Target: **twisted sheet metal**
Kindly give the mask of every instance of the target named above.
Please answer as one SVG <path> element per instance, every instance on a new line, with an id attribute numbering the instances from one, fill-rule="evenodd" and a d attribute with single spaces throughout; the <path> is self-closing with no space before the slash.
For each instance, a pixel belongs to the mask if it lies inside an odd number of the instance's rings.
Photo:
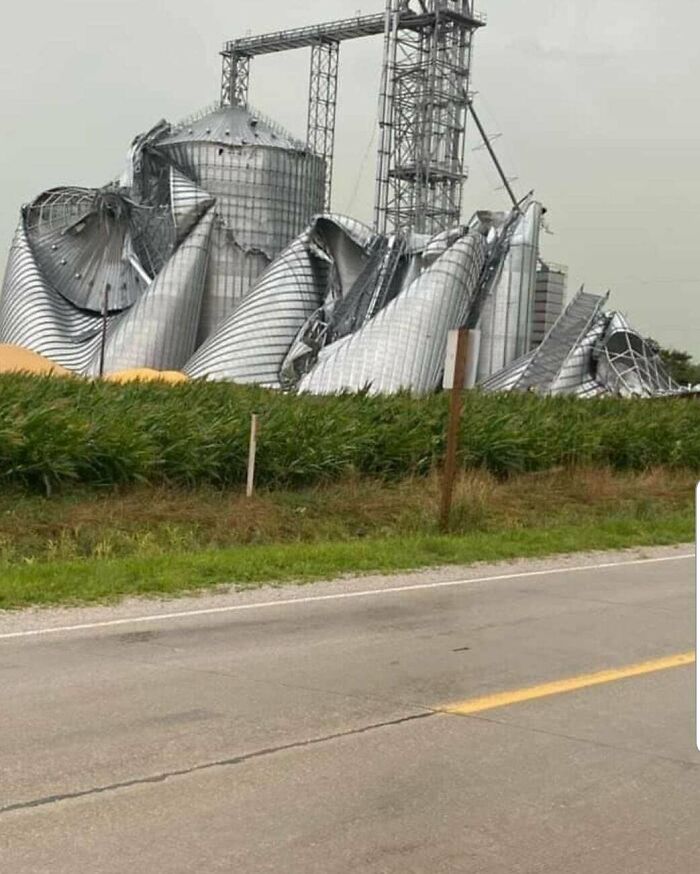
<path id="1" fill-rule="evenodd" d="M 369 227 L 360 222 L 338 214 L 326 214 L 314 216 L 309 233 L 309 244 L 312 250 L 319 258 L 327 260 L 332 266 L 333 279 L 328 290 L 327 306 L 331 305 L 334 299 L 345 297 L 364 271 L 371 250 L 378 237 Z"/>
<path id="2" fill-rule="evenodd" d="M 207 210 L 215 204 L 215 198 L 173 167 L 170 167 L 170 206 L 178 243 L 185 238 Z"/>
<path id="3" fill-rule="evenodd" d="M 546 384 L 538 360 L 522 382 L 526 389 L 532 384 L 541 393 L 547 393 L 553 395 L 566 395 L 573 394 L 587 396 L 596 393 L 605 394 L 605 386 L 599 382 L 594 355 L 596 345 L 605 331 L 608 320 L 602 309 L 608 296 L 601 297 L 590 319 L 578 338 L 572 343 L 569 352 L 564 358 L 555 376 L 550 378 L 549 389 L 545 388 Z M 583 326 L 583 319 L 579 324 Z M 562 334 L 564 324 L 562 320 Z"/>
<path id="4" fill-rule="evenodd" d="M 115 320 L 108 331 L 104 353 L 104 373 L 111 373 L 137 368 L 172 371 L 181 369 L 195 351 L 197 334 L 206 278 L 214 213 L 211 207 L 176 251 L 157 278 L 131 309 Z M 91 375 L 100 375 L 100 355 L 98 351 L 87 371 Z"/>
<path id="5" fill-rule="evenodd" d="M 322 250 L 327 254 L 334 253 L 342 258 L 342 247 L 345 238 L 361 250 L 368 251 L 378 235 L 367 225 L 360 221 L 339 213 L 326 213 L 313 216 L 311 232 L 311 244 L 321 245 Z"/>
<path id="6" fill-rule="evenodd" d="M 479 387 L 483 390 L 489 392 L 507 392 L 516 390 L 527 369 L 530 365 L 535 354 L 533 351 L 512 363 L 505 368 L 479 383 Z"/>
<path id="7" fill-rule="evenodd" d="M 503 369 L 529 351 L 532 328 L 535 284 L 542 212 L 542 205 L 535 201 L 528 204 L 513 231 L 505 257 L 483 308 L 479 325 L 482 337 L 478 371 L 478 379 L 483 380 Z"/>
<path id="8" fill-rule="evenodd" d="M 625 397 L 649 397 L 681 393 L 681 386 L 673 380 L 665 369 L 657 351 L 630 326 L 626 318 L 618 313 L 614 313 L 611 317 L 597 357 L 597 379 L 612 393 Z"/>
<path id="9" fill-rule="evenodd" d="M 627 397 L 653 397 L 680 393 L 681 389 L 666 372 L 655 349 L 636 332 L 622 315 L 602 311 L 609 296 L 592 295 L 580 290 L 538 348 L 481 383 L 484 391 L 532 391 L 546 395 L 573 395 L 585 398 L 607 395 Z"/>
<path id="10" fill-rule="evenodd" d="M 258 278 L 278 254 L 306 228 L 312 217 L 323 210 L 325 191 L 325 166 L 322 160 L 241 106 L 226 106 L 160 137 L 152 148 L 184 175 L 216 199 L 216 218 L 212 234 L 212 252 L 198 340 L 203 343 L 251 290 Z"/>
<path id="11" fill-rule="evenodd" d="M 301 328 L 282 365 L 279 379 L 285 389 L 295 389 L 301 378 L 315 366 L 320 351 L 328 344 L 356 331 L 377 312 L 401 287 L 395 283 L 397 268 L 403 252 L 403 241 L 378 235 L 366 226 L 341 216 L 317 216 L 310 231 L 310 250 L 329 265 L 329 279 L 323 298 L 323 304 Z"/>
<path id="12" fill-rule="evenodd" d="M 582 289 L 574 298 L 548 334 L 542 344 L 533 352 L 516 361 L 513 365 L 485 380 L 481 384 L 486 391 L 510 390 L 533 391 L 542 394 L 573 394 L 583 385 L 593 378 L 595 373 L 592 357 L 593 348 L 605 329 L 606 322 L 601 323 L 601 311 L 609 297 L 586 293 Z"/>
<path id="13" fill-rule="evenodd" d="M 73 371 L 82 372 L 87 368 L 101 342 L 102 319 L 99 315 L 78 309 L 48 285 L 35 259 L 22 221 L 16 233 L 10 252 L 0 303 L 0 342 L 29 349 Z M 110 322 L 119 316 L 109 316 Z"/>
<path id="14" fill-rule="evenodd" d="M 330 264 L 313 253 L 310 247 L 310 232 L 306 231 L 292 243 L 259 280 L 255 287 L 185 367 L 185 371 L 190 377 L 257 384 L 273 388 L 280 388 L 280 370 L 291 345 L 303 325 L 323 303 L 329 280 Z"/>
<path id="15" fill-rule="evenodd" d="M 449 331 L 463 323 L 487 253 L 487 242 L 481 234 L 471 232 L 458 241 L 359 331 L 328 346 L 321 352 L 317 365 L 299 382 L 299 391 L 317 394 L 328 394 L 366 389 L 373 394 L 389 394 L 404 390 L 425 393 L 438 387 L 443 368 Z"/>
<path id="16" fill-rule="evenodd" d="M 50 287 L 77 307 L 97 313 L 102 312 L 105 296 L 108 295 L 110 311 L 119 311 L 131 305 L 142 292 L 145 284 L 143 273 L 127 256 L 132 241 L 130 223 L 131 205 L 119 194 L 97 190 L 74 188 L 60 188 L 46 192 L 23 210 L 23 220 L 27 237 L 37 264 Z"/>
<path id="17" fill-rule="evenodd" d="M 538 348 L 487 379 L 481 382 L 482 389 L 489 391 L 515 390 L 534 391 L 541 394 L 570 394 L 593 377 L 592 351 L 604 328 L 600 323 L 600 313 L 608 297 L 589 294 L 581 290 L 571 302 Z"/>

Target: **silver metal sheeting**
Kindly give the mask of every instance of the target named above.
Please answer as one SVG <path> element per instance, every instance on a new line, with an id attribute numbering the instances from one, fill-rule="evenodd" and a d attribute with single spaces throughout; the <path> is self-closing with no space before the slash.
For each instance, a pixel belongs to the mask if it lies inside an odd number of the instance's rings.
<path id="1" fill-rule="evenodd" d="M 179 123 L 171 129 L 161 142 L 166 145 L 181 143 L 204 142 L 238 146 L 267 146 L 280 149 L 306 152 L 306 147 L 279 126 L 254 110 L 235 105 L 228 105 L 223 107 L 216 107 L 196 118 Z"/>
<path id="2" fill-rule="evenodd" d="M 99 315 L 78 309 L 48 285 L 35 259 L 22 222 L 16 233 L 10 252 L 0 302 L 0 342 L 19 346 L 33 351 L 68 369 L 81 373 L 86 371 L 99 348 L 102 321 Z"/>
<path id="3" fill-rule="evenodd" d="M 449 330 L 464 322 L 489 249 L 485 232 L 463 229 L 422 241 L 381 237 L 359 222 L 336 215 L 321 216 L 276 260 L 216 333 L 202 346 L 184 369 L 191 377 L 233 381 L 317 393 L 328 393 L 369 388 L 371 392 L 392 393 L 403 389 L 426 393 L 439 387 Z"/>
<path id="4" fill-rule="evenodd" d="M 542 207 L 537 201 L 530 201 L 524 207 L 523 214 L 513 229 L 507 252 L 494 278 L 492 288 L 483 308 L 480 321 L 481 345 L 478 369 L 478 378 L 483 379 L 504 368 L 530 350 L 533 318 L 533 305 L 542 214 Z"/>
<path id="5" fill-rule="evenodd" d="M 476 287 L 487 253 L 487 242 L 482 234 L 471 232 L 458 240 L 423 273 L 357 332 L 330 345 L 322 351 L 317 364 L 299 383 L 299 391 L 322 394 L 350 391 L 367 390 L 371 393 L 393 393 L 403 390 L 425 393 L 438 388 L 444 366 L 448 332 L 463 323 L 468 311 L 470 299 Z"/>
<path id="6" fill-rule="evenodd" d="M 159 276 L 142 294 L 133 307 L 104 316 L 77 308 L 48 286 L 36 262 L 22 225 L 18 231 L 12 246 L 0 302 L 0 342 L 27 348 L 77 373 L 94 376 L 99 375 L 104 352 L 104 374 L 132 368 L 148 367 L 159 370 L 180 369 L 196 348 L 196 333 L 204 286 L 213 214 L 210 209 L 175 253 Z"/>
<path id="7" fill-rule="evenodd" d="M 309 233 L 306 232 L 286 249 L 262 277 L 254 288 L 215 333 L 199 350 L 184 369 L 189 376 L 256 384 L 273 388 L 280 387 L 280 370 L 291 345 L 302 326 L 323 302 L 323 290 L 328 282 L 328 264 L 312 254 L 309 244 Z"/>
<path id="8" fill-rule="evenodd" d="M 109 291 L 110 305 L 113 310 L 119 310 L 132 305 L 144 289 L 143 273 L 124 255 L 128 251 L 134 251 L 132 233 L 134 229 L 129 215 L 133 206 L 125 199 L 109 192 L 75 188 L 63 188 L 47 192 L 23 210 L 23 222 L 27 238 L 43 276 L 52 289 L 78 308 L 98 313 L 102 310 L 105 290 Z"/>
<path id="9" fill-rule="evenodd" d="M 370 229 L 358 222 L 338 215 L 318 216 L 305 231 L 275 260 L 246 297 L 186 366 L 186 373 L 194 378 L 200 377 L 280 388 L 282 383 L 282 368 L 293 344 L 303 327 L 330 298 L 339 297 L 353 285 L 367 259 L 367 254 L 376 236 Z"/>
<path id="10" fill-rule="evenodd" d="M 101 189 L 65 188 L 49 190 L 23 209 L 20 229 L 10 254 L 0 305 L 0 341 L 24 346 L 76 372 L 95 375 L 103 357 L 105 373 L 127 368 L 180 369 L 237 306 L 277 254 L 302 232 L 324 203 L 324 162 L 267 121 L 240 107 L 226 107 L 202 116 L 189 127 L 173 128 L 164 121 L 133 140 L 122 179 Z"/>
<path id="11" fill-rule="evenodd" d="M 104 354 L 104 373 L 111 373 L 144 367 L 159 370 L 179 370 L 196 349 L 197 331 L 205 288 L 214 213 L 211 206 L 168 262 L 163 270 L 132 307 L 113 321 L 107 332 Z M 88 375 L 99 375 L 99 362 L 93 360 Z"/>
<path id="12" fill-rule="evenodd" d="M 303 231 L 312 216 L 323 209 L 324 175 L 322 161 L 308 153 L 261 146 L 225 146 L 218 143 L 198 140 L 192 142 L 158 143 L 158 150 L 186 176 L 216 199 L 216 219 L 213 230 L 211 258 L 199 337 L 202 343 L 248 294 L 256 280 L 278 253 Z"/>
<path id="13" fill-rule="evenodd" d="M 622 314 L 604 311 L 609 296 L 592 295 L 581 290 L 574 298 L 539 347 L 481 383 L 481 388 L 486 391 L 529 391 L 544 395 L 573 395 L 581 397 L 615 396 L 624 397 L 650 397 L 678 394 L 683 392 L 664 369 L 656 349 L 633 330 Z"/>
<path id="14" fill-rule="evenodd" d="M 192 377 L 255 384 L 280 389 L 321 394 L 365 390 L 371 393 L 431 392 L 440 388 L 449 330 L 465 324 L 481 330 L 479 379 L 484 391 L 519 390 L 550 394 L 648 396 L 678 392 L 652 348 L 617 314 L 605 313 L 606 298 L 579 292 L 536 350 L 531 351 L 535 285 L 542 207 L 531 197 L 509 216 L 479 211 L 467 225 L 429 236 L 412 234 L 383 236 L 357 221 L 336 215 L 318 215 L 324 196 L 324 163 L 271 124 L 240 107 L 224 107 L 176 128 L 163 121 L 133 141 L 122 180 L 100 189 L 64 188 L 49 190 L 24 209 L 10 254 L 0 300 L 0 342 L 25 347 L 75 372 L 92 376 L 130 369 L 183 370 Z"/>

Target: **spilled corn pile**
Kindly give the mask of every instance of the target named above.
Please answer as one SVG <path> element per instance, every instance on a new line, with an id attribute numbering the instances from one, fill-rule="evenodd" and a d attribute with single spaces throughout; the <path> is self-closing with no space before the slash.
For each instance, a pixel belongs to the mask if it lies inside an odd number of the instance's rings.
<path id="1" fill-rule="evenodd" d="M 24 348 L 7 344 L 0 344 L 0 373 L 23 373 L 39 375 L 69 376 L 70 372 L 64 368 L 44 357 Z"/>

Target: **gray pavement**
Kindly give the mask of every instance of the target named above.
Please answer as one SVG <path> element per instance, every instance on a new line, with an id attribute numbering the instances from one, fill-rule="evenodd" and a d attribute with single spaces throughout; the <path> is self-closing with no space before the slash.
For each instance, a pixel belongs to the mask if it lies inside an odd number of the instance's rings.
<path id="1" fill-rule="evenodd" d="M 440 713 L 440 708 L 457 701 L 661 658 L 694 649 L 694 564 L 691 547 L 440 571 L 418 575 L 341 581 L 321 585 L 163 602 L 132 602 L 119 607 L 0 615 L 0 870 L 15 874 L 145 872 L 275 872 L 314 874 L 421 872 L 541 872 L 545 874 L 695 874 L 700 868 L 700 757 L 695 748 L 693 667 L 681 667 L 463 717 Z"/>

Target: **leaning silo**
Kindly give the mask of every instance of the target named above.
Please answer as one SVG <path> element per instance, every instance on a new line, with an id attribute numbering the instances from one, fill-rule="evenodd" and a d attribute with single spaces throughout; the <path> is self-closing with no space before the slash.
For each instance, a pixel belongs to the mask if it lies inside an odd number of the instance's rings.
<path id="1" fill-rule="evenodd" d="M 507 252 L 495 276 L 490 294 L 485 303 L 480 317 L 481 343 L 478 371 L 478 378 L 481 382 L 506 367 L 530 350 L 531 330 L 541 223 L 543 208 L 537 201 L 529 201 L 511 232 Z"/>
<path id="2" fill-rule="evenodd" d="M 247 293 L 275 256 L 303 231 L 314 214 L 324 211 L 325 162 L 287 134 L 245 107 L 234 105 L 220 108 L 193 122 L 174 128 L 157 142 L 156 148 L 183 173 L 216 199 L 209 267 L 198 340 L 202 343 Z"/>

